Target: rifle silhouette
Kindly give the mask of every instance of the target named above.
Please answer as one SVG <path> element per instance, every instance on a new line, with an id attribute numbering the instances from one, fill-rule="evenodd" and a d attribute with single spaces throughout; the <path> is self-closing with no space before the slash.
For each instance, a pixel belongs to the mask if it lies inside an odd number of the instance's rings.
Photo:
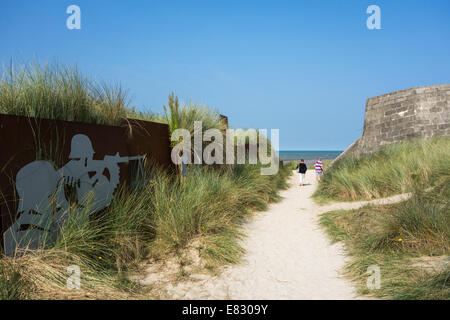
<path id="1" fill-rule="evenodd" d="M 104 159 L 102 160 L 92 160 L 95 164 L 100 164 L 100 167 L 106 168 L 109 166 L 106 164 L 115 163 L 129 163 L 129 161 L 141 160 L 145 158 L 145 155 L 137 156 L 121 157 L 118 152 L 113 156 L 109 155 L 105 155 Z M 104 171 L 100 170 L 89 180 L 94 182 L 101 176 L 99 175 L 103 175 L 103 172 Z"/>
<path id="2" fill-rule="evenodd" d="M 119 163 L 127 163 L 130 161 L 139 160 L 144 159 L 144 156 L 138 156 L 122 157 L 118 154 L 120 153 L 118 151 L 115 156 L 106 155 L 103 160 L 104 161 L 109 161 Z"/>

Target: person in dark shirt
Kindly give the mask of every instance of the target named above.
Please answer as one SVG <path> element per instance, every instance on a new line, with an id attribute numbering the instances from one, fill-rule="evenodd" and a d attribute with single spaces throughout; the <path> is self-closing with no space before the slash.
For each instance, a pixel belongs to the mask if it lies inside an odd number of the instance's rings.
<path id="1" fill-rule="evenodd" d="M 299 180 L 300 186 L 304 186 L 305 177 L 307 169 L 307 167 L 305 163 L 304 164 L 304 159 L 301 159 L 299 165 L 298 164 Z"/>

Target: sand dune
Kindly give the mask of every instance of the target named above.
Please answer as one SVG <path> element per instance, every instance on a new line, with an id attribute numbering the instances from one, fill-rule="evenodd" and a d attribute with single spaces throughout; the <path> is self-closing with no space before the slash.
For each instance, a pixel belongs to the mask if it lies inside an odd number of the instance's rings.
<path id="1" fill-rule="evenodd" d="M 357 296 L 352 283 L 341 274 L 346 258 L 341 243 L 331 244 L 327 236 L 319 226 L 319 215 L 324 212 L 341 209 L 355 209 L 368 204 L 387 204 L 406 200 L 411 194 L 404 194 L 378 200 L 355 202 L 341 202 L 323 206 L 316 205 L 310 198 L 317 186 L 313 170 L 308 170 L 306 177 L 306 186 L 298 187 L 298 175 L 296 171 L 290 178 L 290 188 L 281 192 L 282 200 L 278 203 L 271 205 L 268 211 L 256 213 L 244 226 L 245 239 L 242 244 L 246 251 L 242 263 L 225 267 L 216 275 L 201 273 L 202 268 L 194 269 L 201 262 L 195 249 L 191 250 L 194 268 L 189 269 L 190 276 L 178 281 L 172 280 L 179 271 L 179 264 L 170 258 L 163 263 L 149 263 L 144 277 L 140 282 L 163 292 L 162 297 L 169 299 L 303 299 L 311 300 L 320 299 L 360 299 L 365 298 Z"/>
<path id="2" fill-rule="evenodd" d="M 247 237 L 242 241 L 246 252 L 242 263 L 226 267 L 216 276 L 204 274 L 193 274 L 188 278 L 180 282 L 167 281 L 162 287 L 167 293 L 168 299 L 353 299 L 357 298 L 352 284 L 342 276 L 341 271 L 345 263 L 345 258 L 341 244 L 332 244 L 318 224 L 319 213 L 333 209 L 334 205 L 323 207 L 316 205 L 310 197 L 317 186 L 315 180 L 313 171 L 308 170 L 306 180 L 307 186 L 299 187 L 297 173 L 290 177 L 290 188 L 281 192 L 282 202 L 271 205 L 268 211 L 257 213 L 244 227 Z M 150 267 L 146 276 L 140 283 L 148 285 L 155 285 L 159 277 L 155 275 L 156 270 Z M 344 206 L 347 204 L 336 204 L 336 206 Z M 352 208 L 357 203 L 351 203 Z"/>

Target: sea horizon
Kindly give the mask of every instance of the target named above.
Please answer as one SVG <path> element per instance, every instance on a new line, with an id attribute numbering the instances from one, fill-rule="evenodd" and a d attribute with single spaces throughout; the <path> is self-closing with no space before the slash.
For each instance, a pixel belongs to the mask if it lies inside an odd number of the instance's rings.
<path id="1" fill-rule="evenodd" d="M 280 160 L 288 162 L 291 161 L 297 161 L 303 159 L 308 162 L 316 159 L 319 157 L 325 160 L 332 160 L 339 156 L 344 150 L 279 150 L 279 156 Z"/>

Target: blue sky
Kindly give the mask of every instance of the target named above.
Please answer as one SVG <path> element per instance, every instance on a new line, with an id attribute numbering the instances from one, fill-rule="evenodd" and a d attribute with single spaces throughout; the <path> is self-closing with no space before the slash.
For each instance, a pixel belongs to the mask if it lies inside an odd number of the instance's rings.
<path id="1" fill-rule="evenodd" d="M 280 150 L 343 150 L 362 133 L 366 98 L 415 86 L 450 83 L 450 1 L 378 1 L 228 1 L 100 1 L 2 0 L 0 4 L 0 62 L 35 60 L 76 64 L 86 73 L 95 78 L 120 83 L 129 90 L 133 105 L 140 110 L 161 111 L 169 93 L 173 91 L 184 101 L 194 101 L 218 108 L 220 112 L 228 116 L 231 126 L 237 128 L 280 128 Z M 67 30 L 66 25 L 66 8 L 73 3 L 81 8 L 81 30 Z M 366 26 L 366 8 L 373 3 L 381 8 L 381 30 L 368 30 Z"/>

